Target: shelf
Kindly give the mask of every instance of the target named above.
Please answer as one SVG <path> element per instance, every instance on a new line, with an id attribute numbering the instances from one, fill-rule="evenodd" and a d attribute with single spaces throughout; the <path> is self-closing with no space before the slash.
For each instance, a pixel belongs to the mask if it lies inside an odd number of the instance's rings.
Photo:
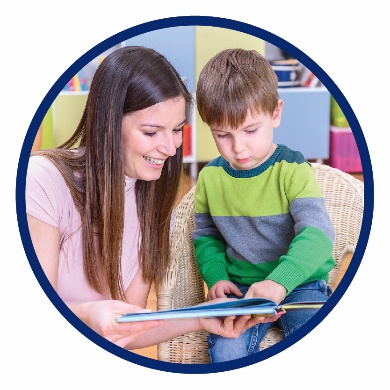
<path id="1" fill-rule="evenodd" d="M 82 95 L 88 95 L 89 91 L 61 91 L 59 95 L 60 96 L 67 96 L 71 95 L 69 96 Z"/>

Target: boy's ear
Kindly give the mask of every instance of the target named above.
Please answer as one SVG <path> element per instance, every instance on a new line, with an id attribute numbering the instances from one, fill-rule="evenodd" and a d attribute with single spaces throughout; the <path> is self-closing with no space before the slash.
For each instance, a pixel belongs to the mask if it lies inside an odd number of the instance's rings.
<path id="1" fill-rule="evenodd" d="M 273 113 L 272 117 L 273 123 L 273 127 L 276 128 L 280 125 L 281 121 L 281 117 L 282 113 L 283 103 L 284 103 L 282 99 L 279 99 L 277 105 L 277 106 Z"/>

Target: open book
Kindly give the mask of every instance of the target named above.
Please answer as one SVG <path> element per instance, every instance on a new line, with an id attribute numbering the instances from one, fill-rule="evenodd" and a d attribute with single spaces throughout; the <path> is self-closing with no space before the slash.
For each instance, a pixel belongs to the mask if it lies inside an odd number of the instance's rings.
<path id="1" fill-rule="evenodd" d="M 243 298 L 215 303 L 207 303 L 194 306 L 168 310 L 164 310 L 141 313 L 129 313 L 116 319 L 117 322 L 132 322 L 152 320 L 165 320 L 204 317 L 202 318 L 248 315 L 273 316 L 288 310 L 307 309 L 320 309 L 325 302 L 301 302 L 278 305 L 273 301 L 263 298 Z"/>

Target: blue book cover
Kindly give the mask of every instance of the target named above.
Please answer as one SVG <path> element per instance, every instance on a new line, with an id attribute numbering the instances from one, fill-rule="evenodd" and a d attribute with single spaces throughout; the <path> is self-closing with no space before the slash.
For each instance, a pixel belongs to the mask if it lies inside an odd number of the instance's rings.
<path id="1" fill-rule="evenodd" d="M 239 299 L 231 299 L 226 301 L 214 303 L 213 302 L 201 304 L 194 306 L 169 310 L 164 310 L 148 312 L 133 313 L 129 313 L 116 319 L 117 322 L 135 322 L 151 320 L 165 320 L 174 319 L 223 317 L 245 315 L 273 316 L 283 313 L 287 310 L 298 309 L 320 309 L 325 302 L 301 302 L 278 305 L 273 301 L 263 298 L 243 298 Z"/>

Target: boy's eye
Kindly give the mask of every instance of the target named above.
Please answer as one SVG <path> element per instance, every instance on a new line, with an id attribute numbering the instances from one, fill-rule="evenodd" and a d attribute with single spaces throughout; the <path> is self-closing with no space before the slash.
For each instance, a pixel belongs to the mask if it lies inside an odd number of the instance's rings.
<path id="1" fill-rule="evenodd" d="M 247 133 L 250 134 L 254 133 L 259 129 L 252 129 L 250 130 L 246 130 Z"/>
<path id="2" fill-rule="evenodd" d="M 216 134 L 217 138 L 224 139 L 222 138 L 227 138 L 228 136 L 228 134 L 217 134 L 217 136 Z"/>

